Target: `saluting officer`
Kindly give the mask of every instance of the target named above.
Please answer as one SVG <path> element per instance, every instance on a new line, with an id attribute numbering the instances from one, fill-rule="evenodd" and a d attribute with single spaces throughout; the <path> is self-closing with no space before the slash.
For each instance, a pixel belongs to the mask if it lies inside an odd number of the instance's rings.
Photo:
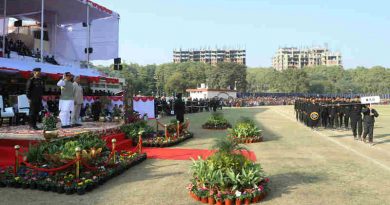
<path id="1" fill-rule="evenodd" d="M 36 124 L 39 113 L 42 109 L 42 96 L 44 95 L 45 89 L 45 83 L 43 79 L 41 77 L 41 68 L 34 68 L 33 71 L 33 77 L 31 78 L 27 81 L 26 89 L 26 93 L 28 100 L 29 98 L 30 107 L 29 114 L 30 118 L 29 123 L 31 128 L 35 130 L 39 130 L 39 129 Z"/>

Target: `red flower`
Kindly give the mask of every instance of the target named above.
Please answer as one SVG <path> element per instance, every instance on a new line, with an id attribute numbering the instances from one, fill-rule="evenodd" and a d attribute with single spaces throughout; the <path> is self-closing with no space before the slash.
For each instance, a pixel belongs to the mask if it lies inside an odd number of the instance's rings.
<path id="1" fill-rule="evenodd" d="M 271 180 L 269 178 L 265 178 L 265 182 L 267 183 Z"/>

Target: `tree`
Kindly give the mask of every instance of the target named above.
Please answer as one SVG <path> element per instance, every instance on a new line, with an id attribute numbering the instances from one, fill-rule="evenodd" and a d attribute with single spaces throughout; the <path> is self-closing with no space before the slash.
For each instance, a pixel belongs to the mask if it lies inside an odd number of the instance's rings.
<path id="1" fill-rule="evenodd" d="M 238 91 L 242 91 L 242 92 L 246 90 L 247 83 L 246 78 L 246 69 L 247 69 L 245 65 L 243 65 L 235 63 L 218 63 L 217 65 L 212 67 L 207 74 L 207 79 L 209 87 L 214 88 L 220 89 L 224 89 L 228 88 L 233 89 L 236 85 Z"/>

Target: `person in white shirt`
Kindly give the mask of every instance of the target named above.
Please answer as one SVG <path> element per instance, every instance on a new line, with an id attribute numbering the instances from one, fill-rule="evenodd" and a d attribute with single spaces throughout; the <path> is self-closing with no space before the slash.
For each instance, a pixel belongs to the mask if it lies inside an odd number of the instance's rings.
<path id="1" fill-rule="evenodd" d="M 71 112 L 73 111 L 74 103 L 74 92 L 73 83 L 71 82 L 72 76 L 71 72 L 66 72 L 63 77 L 56 85 L 61 87 L 61 94 L 59 104 L 59 108 L 60 112 L 59 115 L 61 122 L 61 127 L 64 128 L 70 128 L 71 126 L 71 121 L 70 116 L 71 118 Z"/>
<path id="2" fill-rule="evenodd" d="M 76 76 L 74 79 L 73 87 L 74 91 L 74 108 L 72 114 L 71 122 L 72 126 L 82 126 L 81 123 L 80 113 L 83 103 L 83 89 L 81 85 L 80 84 L 80 76 Z"/>

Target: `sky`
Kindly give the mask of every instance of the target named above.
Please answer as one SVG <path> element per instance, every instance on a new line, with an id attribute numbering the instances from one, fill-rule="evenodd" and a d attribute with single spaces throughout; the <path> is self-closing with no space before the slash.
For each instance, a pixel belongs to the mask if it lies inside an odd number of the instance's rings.
<path id="1" fill-rule="evenodd" d="M 120 14 L 119 54 L 123 61 L 142 64 L 158 64 L 172 62 L 173 48 L 180 48 L 186 49 L 207 47 L 216 48 L 245 48 L 247 52 L 247 66 L 252 67 L 270 67 L 272 57 L 279 47 L 288 46 L 300 47 L 321 46 L 327 45 L 330 50 L 342 52 L 344 68 L 352 68 L 358 66 L 364 66 L 369 67 L 377 65 L 390 67 L 390 1 L 386 0 L 292 0 L 93 0 Z"/>

